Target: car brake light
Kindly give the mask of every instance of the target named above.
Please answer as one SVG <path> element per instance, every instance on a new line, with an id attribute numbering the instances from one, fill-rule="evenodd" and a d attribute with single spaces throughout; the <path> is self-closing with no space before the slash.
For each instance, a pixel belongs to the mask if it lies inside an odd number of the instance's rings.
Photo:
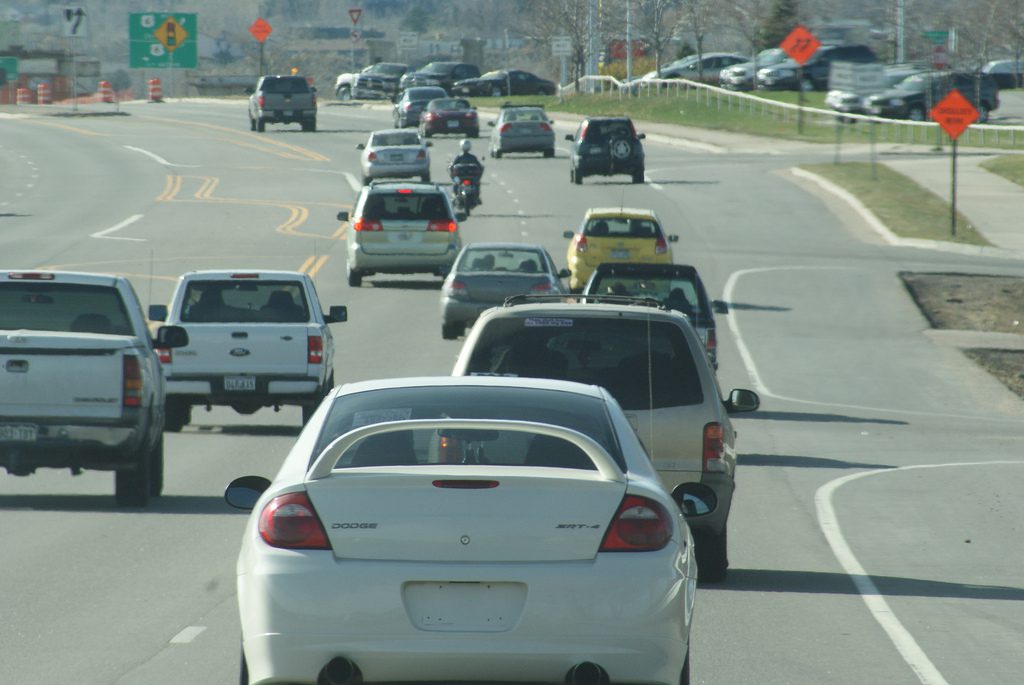
<path id="1" fill-rule="evenodd" d="M 553 291 L 553 284 L 547 281 L 538 283 L 531 286 L 531 292 L 542 293 L 548 293 Z"/>
<path id="2" fill-rule="evenodd" d="M 449 220 L 431 220 L 427 226 L 427 231 L 436 232 L 446 232 L 453 233 L 457 231 L 457 225 L 455 221 Z"/>
<path id="3" fill-rule="evenodd" d="M 417 154 L 417 159 L 425 159 L 426 157 L 426 151 L 421 149 Z"/>
<path id="4" fill-rule="evenodd" d="M 431 121 L 436 118 L 436 114 L 432 112 L 426 112 L 421 115 L 424 120 Z"/>
<path id="5" fill-rule="evenodd" d="M 9 279 L 14 280 L 54 280 L 54 273 L 38 272 L 9 272 L 8 275 Z"/>
<path id="6" fill-rule="evenodd" d="M 500 481 L 486 480 L 471 480 L 467 479 L 455 480 L 436 480 L 432 481 L 432 485 L 437 488 L 458 489 L 493 489 L 500 485 Z"/>
<path id="7" fill-rule="evenodd" d="M 408 188 L 400 188 L 395 191 L 399 194 L 412 194 L 412 190 Z"/>
<path id="8" fill-rule="evenodd" d="M 229 278 L 236 279 L 257 279 L 261 276 L 257 273 L 234 273 Z"/>
<path id="9" fill-rule="evenodd" d="M 464 179 L 462 182 L 462 184 L 466 186 L 470 186 L 472 185 L 472 181 L 469 179 Z"/>
<path id="10" fill-rule="evenodd" d="M 307 364 L 319 364 L 323 363 L 324 353 L 323 341 L 321 336 L 317 335 L 309 335 L 307 338 Z"/>
<path id="11" fill-rule="evenodd" d="M 172 350 L 169 348 L 156 348 L 155 350 L 158 356 L 158 358 L 161 364 L 169 364 L 173 362 L 172 355 Z"/>
<path id="12" fill-rule="evenodd" d="M 656 241 L 655 248 L 655 254 L 662 254 L 666 253 L 668 248 L 667 243 L 663 237 L 658 237 Z"/>
<path id="13" fill-rule="evenodd" d="M 459 280 L 453 280 L 447 287 L 448 293 L 453 296 L 461 296 L 465 295 L 466 291 L 466 284 Z"/>
<path id="14" fill-rule="evenodd" d="M 723 458 L 724 454 L 724 429 L 721 423 L 712 422 L 705 425 L 703 433 L 703 472 L 726 472 L 726 466 Z"/>
<path id="15" fill-rule="evenodd" d="M 123 407 L 139 407 L 142 403 L 142 394 L 143 382 L 140 365 L 138 357 L 130 355 L 123 356 Z"/>
<path id="16" fill-rule="evenodd" d="M 402 106 L 403 110 L 408 111 L 412 108 L 412 104 L 411 102 L 407 102 Z"/>
<path id="17" fill-rule="evenodd" d="M 464 115 L 466 119 L 474 119 L 477 117 L 477 113 L 474 111 L 469 111 Z"/>
<path id="18" fill-rule="evenodd" d="M 582 253 L 586 252 L 588 246 L 586 237 L 581 233 L 576 235 L 575 240 L 575 248 L 578 253 Z"/>
<path id="19" fill-rule="evenodd" d="M 505 133 L 512 129 L 511 124 L 507 123 L 500 127 L 499 132 L 501 133 Z"/>
<path id="20" fill-rule="evenodd" d="M 353 230 L 358 232 L 367 231 L 383 231 L 383 226 L 380 221 L 358 218 L 352 225 Z"/>
<path id="21" fill-rule="evenodd" d="M 378 157 L 376 153 L 372 151 L 370 151 L 367 156 L 368 161 L 375 161 L 379 158 Z"/>
<path id="22" fill-rule="evenodd" d="M 705 342 L 706 350 L 710 353 L 714 353 L 717 348 L 717 337 L 716 332 L 714 328 L 710 328 L 707 332 L 706 343 Z"/>
<path id="23" fill-rule="evenodd" d="M 655 551 L 664 548 L 671 538 L 672 530 L 669 514 L 665 508 L 656 501 L 636 495 L 626 495 L 616 513 L 604 537 L 599 552 Z"/>
<path id="24" fill-rule="evenodd" d="M 579 140 L 584 140 L 586 136 L 586 133 L 588 129 L 589 122 L 584 122 L 580 130 Z"/>
<path id="25" fill-rule="evenodd" d="M 264 109 L 265 100 L 264 96 L 260 95 L 259 97 L 258 95 L 258 105 L 260 109 Z"/>
<path id="26" fill-rule="evenodd" d="M 539 127 L 540 127 L 541 131 L 548 132 L 552 130 L 550 126 L 546 123 L 541 123 Z"/>
<path id="27" fill-rule="evenodd" d="M 294 492 L 275 497 L 266 505 L 260 514 L 258 528 L 262 539 L 270 546 L 289 549 L 316 549 L 327 550 L 331 549 L 327 536 L 317 514 L 305 492 Z"/>

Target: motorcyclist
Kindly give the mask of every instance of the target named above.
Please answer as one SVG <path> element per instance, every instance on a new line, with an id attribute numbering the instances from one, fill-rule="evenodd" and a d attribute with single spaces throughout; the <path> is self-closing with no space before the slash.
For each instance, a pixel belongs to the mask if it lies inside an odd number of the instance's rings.
<path id="1" fill-rule="evenodd" d="M 473 176 L 476 188 L 477 203 L 482 205 L 482 199 L 480 189 L 480 180 L 484 171 L 484 167 L 478 158 L 470 152 L 471 148 L 471 141 L 468 139 L 463 139 L 460 143 L 460 153 L 453 158 L 448 167 L 450 176 L 454 179 L 455 176 L 454 169 L 457 165 L 464 165 L 476 167 L 477 171 Z"/>

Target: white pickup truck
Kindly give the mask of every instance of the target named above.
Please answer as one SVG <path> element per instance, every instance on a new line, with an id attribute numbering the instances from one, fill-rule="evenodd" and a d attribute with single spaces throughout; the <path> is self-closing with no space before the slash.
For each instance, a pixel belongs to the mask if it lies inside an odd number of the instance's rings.
<path id="1" fill-rule="evenodd" d="M 228 405 L 241 414 L 251 414 L 263 407 L 279 408 L 283 405 L 301 405 L 304 424 L 334 384 L 333 364 L 334 344 L 329 324 L 347 321 L 347 308 L 333 305 L 326 316 L 322 311 L 312 279 L 305 273 L 289 271 L 191 271 L 180 278 L 169 305 L 151 305 L 148 318 L 181 326 L 188 332 L 189 344 L 176 350 L 159 350 L 167 384 L 167 431 L 178 431 L 191 421 L 192 406 Z"/>
<path id="2" fill-rule="evenodd" d="M 85 469 L 114 470 L 116 502 L 124 506 L 145 506 L 151 496 L 161 495 L 163 484 L 164 382 L 155 346 L 171 349 L 188 343 L 184 329 L 165 326 L 158 329 L 156 342 L 151 338 L 140 302 L 128 280 L 119 276 L 64 272 L 1 270 L 0 275 L 0 465 L 13 475 L 30 475 L 40 468 L 68 468 L 75 476 Z"/>

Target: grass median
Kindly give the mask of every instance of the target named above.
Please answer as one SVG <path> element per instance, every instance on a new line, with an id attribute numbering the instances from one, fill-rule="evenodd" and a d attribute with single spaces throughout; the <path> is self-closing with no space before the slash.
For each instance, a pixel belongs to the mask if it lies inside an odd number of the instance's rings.
<path id="1" fill-rule="evenodd" d="M 1016 155 L 1005 155 L 981 163 L 980 166 L 1019 185 L 1024 186 L 1024 156 Z"/>

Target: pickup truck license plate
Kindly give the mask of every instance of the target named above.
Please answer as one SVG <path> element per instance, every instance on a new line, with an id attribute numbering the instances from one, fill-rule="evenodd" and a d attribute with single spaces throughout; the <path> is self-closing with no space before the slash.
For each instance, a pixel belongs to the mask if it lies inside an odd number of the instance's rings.
<path id="1" fill-rule="evenodd" d="M 282 112 L 283 116 L 291 116 L 293 115 L 293 111 L 291 110 L 285 110 Z"/>
<path id="2" fill-rule="evenodd" d="M 226 376 L 224 379 L 224 385 L 225 391 L 255 391 L 256 387 L 256 380 L 254 376 Z"/>
<path id="3" fill-rule="evenodd" d="M 629 250 L 617 249 L 611 251 L 611 258 L 616 259 L 629 259 Z"/>
<path id="4" fill-rule="evenodd" d="M 0 424 L 0 441 L 36 442 L 37 438 L 37 426 L 32 424 Z"/>

